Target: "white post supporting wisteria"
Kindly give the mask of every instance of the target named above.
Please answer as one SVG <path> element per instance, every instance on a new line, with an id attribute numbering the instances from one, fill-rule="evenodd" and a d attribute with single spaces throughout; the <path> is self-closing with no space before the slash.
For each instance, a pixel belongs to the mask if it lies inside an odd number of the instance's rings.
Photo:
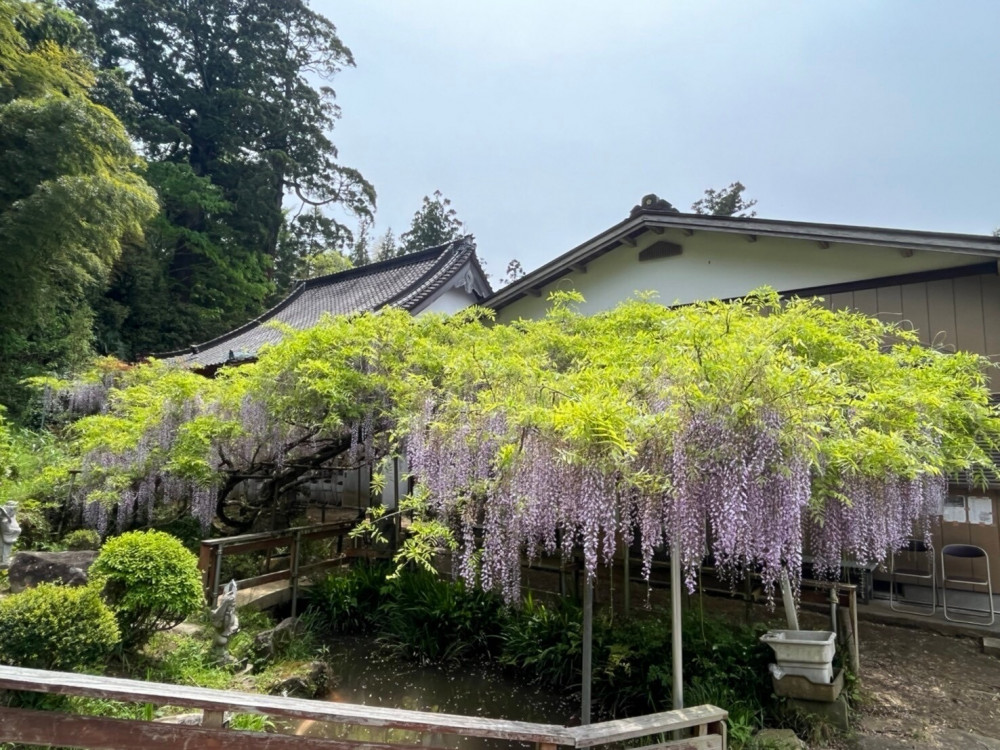
<path id="1" fill-rule="evenodd" d="M 583 611 L 582 657 L 581 714 L 581 725 L 587 725 L 591 723 L 592 657 L 593 635 L 593 577 L 585 570 L 585 577 Z"/>
<path id="2" fill-rule="evenodd" d="M 788 628 L 790 630 L 799 630 L 796 608 L 794 599 L 788 574 L 786 569 L 782 569 L 780 577 L 780 583 L 783 603 L 785 611 Z"/>
<path id="3" fill-rule="evenodd" d="M 680 709 L 684 708 L 683 689 L 683 665 L 681 595 L 681 566 L 680 543 L 676 533 L 671 549 L 671 613 L 672 617 L 671 626 L 672 649 L 673 699 L 673 709 Z"/>

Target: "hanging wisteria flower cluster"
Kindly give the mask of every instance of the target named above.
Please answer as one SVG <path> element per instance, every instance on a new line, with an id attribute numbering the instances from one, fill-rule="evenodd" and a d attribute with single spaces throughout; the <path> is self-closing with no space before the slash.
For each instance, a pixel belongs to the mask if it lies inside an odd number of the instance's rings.
<path id="1" fill-rule="evenodd" d="M 770 597 L 785 573 L 797 587 L 805 547 L 819 576 L 835 576 L 845 555 L 866 564 L 884 559 L 916 533 L 929 534 L 929 518 L 940 512 L 948 468 L 964 457 L 944 448 L 936 435 L 957 436 L 965 455 L 987 465 L 981 446 L 997 435 L 997 415 L 979 390 L 976 357 L 948 359 L 905 345 L 886 350 L 881 337 L 897 331 L 859 315 L 832 313 L 806 303 L 789 303 L 781 314 L 775 298 L 741 307 L 740 302 L 677 312 L 643 306 L 637 319 L 616 310 L 587 333 L 599 339 L 557 370 L 543 371 L 524 357 L 523 384 L 509 375 L 517 366 L 504 359 L 506 384 L 484 389 L 479 359 L 469 380 L 457 379 L 426 397 L 408 432 L 407 456 L 412 472 L 427 491 L 427 510 L 453 523 L 458 539 L 458 573 L 515 601 L 519 594 L 523 556 L 580 551 L 588 577 L 611 561 L 619 545 L 639 544 L 647 578 L 656 552 L 676 544 L 690 591 L 707 557 L 722 576 L 734 582 L 750 571 L 759 575 Z M 939 397 L 920 399 L 914 393 L 924 387 L 951 394 L 957 382 L 972 395 L 963 406 Z M 574 347 L 550 328 L 543 330 L 548 351 L 571 352 Z M 657 322 L 668 332 L 656 343 L 647 332 Z M 643 351 L 628 350 L 630 335 L 642 340 Z M 976 419 L 977 433 L 963 432 Z M 574 335 L 585 324 L 572 320 Z"/>

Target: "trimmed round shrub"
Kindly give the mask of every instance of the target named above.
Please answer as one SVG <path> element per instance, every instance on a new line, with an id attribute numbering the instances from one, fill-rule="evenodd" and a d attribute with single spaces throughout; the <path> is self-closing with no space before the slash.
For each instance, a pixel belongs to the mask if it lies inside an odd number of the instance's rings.
<path id="1" fill-rule="evenodd" d="M 135 532 L 126 533 L 108 540 L 89 570 L 90 583 L 98 590 L 117 618 L 122 632 L 122 644 L 126 650 L 136 650 L 144 646 L 156 631 L 170 629 L 203 607 L 203 597 L 197 559 L 176 537 L 157 531 Z"/>
<path id="2" fill-rule="evenodd" d="M 87 587 L 71 587 L 45 583 L 0 600 L 0 661 L 7 664 L 31 668 L 65 670 L 69 671 L 97 667 L 104 663 L 120 641 L 120 631 L 114 615 L 94 590 Z"/>
<path id="3" fill-rule="evenodd" d="M 95 530 L 89 529 L 78 529 L 67 534 L 63 537 L 62 543 L 69 551 L 87 551 L 100 549 L 100 536 Z"/>

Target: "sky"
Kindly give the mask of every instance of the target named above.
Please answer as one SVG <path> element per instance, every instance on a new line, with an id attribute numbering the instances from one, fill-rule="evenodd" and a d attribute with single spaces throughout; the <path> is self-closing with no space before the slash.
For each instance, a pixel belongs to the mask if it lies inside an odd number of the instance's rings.
<path id="1" fill-rule="evenodd" d="M 741 181 L 765 218 L 990 234 L 1000 223 L 1000 1 L 838 0 L 633 0 L 312 0 L 310 6 L 332 20 L 357 61 L 332 81 L 343 115 L 332 135 L 343 163 L 359 169 L 378 191 L 376 233 L 405 231 L 423 196 L 441 190 L 475 239 L 495 284 L 513 257 L 530 270 L 623 220 L 644 194 L 655 193 L 684 211 L 708 189 Z"/>

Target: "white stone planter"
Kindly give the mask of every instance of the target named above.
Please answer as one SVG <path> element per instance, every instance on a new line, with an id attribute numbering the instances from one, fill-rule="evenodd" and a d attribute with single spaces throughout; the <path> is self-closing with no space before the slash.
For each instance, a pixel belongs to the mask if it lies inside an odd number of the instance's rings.
<path id="1" fill-rule="evenodd" d="M 786 674 L 803 676 L 815 683 L 831 683 L 833 675 L 832 662 L 835 651 L 835 633 L 828 631 L 810 631 L 772 630 L 761 636 L 760 640 L 770 646 L 774 652 L 778 667 Z"/>

